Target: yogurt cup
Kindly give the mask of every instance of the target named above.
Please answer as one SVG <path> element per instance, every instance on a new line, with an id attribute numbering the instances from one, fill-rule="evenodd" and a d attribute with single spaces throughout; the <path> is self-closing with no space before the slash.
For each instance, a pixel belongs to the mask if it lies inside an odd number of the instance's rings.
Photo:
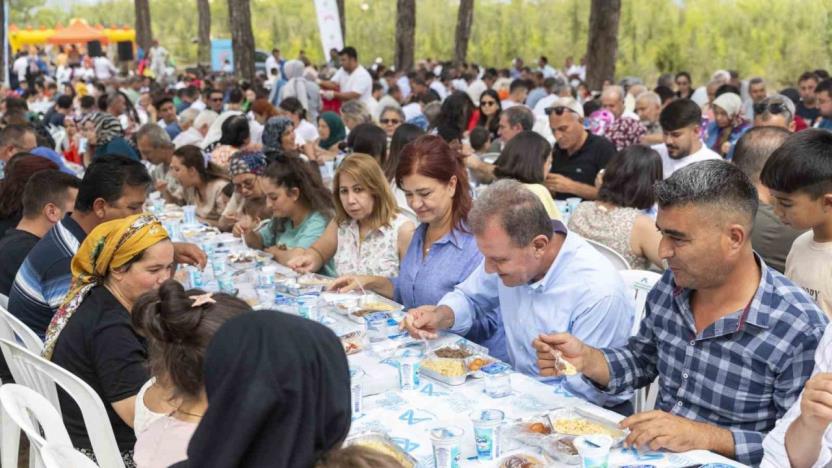
<path id="1" fill-rule="evenodd" d="M 459 468 L 461 460 L 461 439 L 464 433 L 463 429 L 457 426 L 445 426 L 432 429 L 430 433 L 433 449 L 435 468 Z"/>
<path id="2" fill-rule="evenodd" d="M 504 420 L 505 416 L 503 411 L 495 409 L 474 410 L 470 415 L 473 425 L 473 430 L 478 461 L 488 461 L 497 459 L 500 455 L 501 448 L 500 439 L 500 427 Z"/>
<path id="3" fill-rule="evenodd" d="M 607 468 L 610 450 L 613 443 L 613 439 L 605 435 L 591 435 L 587 436 L 582 436 L 575 438 L 574 443 L 575 447 L 581 456 L 583 468 Z"/>

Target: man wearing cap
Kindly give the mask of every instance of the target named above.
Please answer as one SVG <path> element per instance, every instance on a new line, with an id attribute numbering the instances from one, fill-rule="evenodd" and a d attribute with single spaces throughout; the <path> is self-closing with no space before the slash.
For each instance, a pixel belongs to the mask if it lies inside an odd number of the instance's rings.
<path id="1" fill-rule="evenodd" d="M 546 177 L 546 185 L 556 199 L 562 200 L 572 197 L 587 199 L 596 199 L 597 189 L 594 185 L 596 176 L 616 153 L 615 147 L 608 139 L 590 133 L 584 126 L 584 114 L 582 106 L 573 98 L 560 98 L 554 105 L 546 110 L 549 119 L 550 127 L 557 143 L 553 151 L 553 161 L 550 173 Z"/>
<path id="2" fill-rule="evenodd" d="M 342 102 L 359 99 L 369 106 L 372 93 L 372 77 L 366 69 L 358 63 L 357 50 L 349 45 L 339 52 L 339 56 L 341 67 L 335 74 L 330 81 L 324 81 L 320 83 L 321 88 L 327 90 L 322 93 L 322 96 L 327 99 L 336 99 Z"/>

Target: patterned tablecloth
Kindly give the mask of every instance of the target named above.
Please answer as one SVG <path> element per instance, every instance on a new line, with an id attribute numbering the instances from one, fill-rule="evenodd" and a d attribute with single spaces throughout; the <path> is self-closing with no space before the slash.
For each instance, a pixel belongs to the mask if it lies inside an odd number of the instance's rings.
<path id="1" fill-rule="evenodd" d="M 511 373 L 512 395 L 501 398 L 493 398 L 483 392 L 484 380 L 469 377 L 464 385 L 448 386 L 423 375 L 417 390 L 403 391 L 399 389 L 397 363 L 394 348 L 413 339 L 400 337 L 392 342 L 388 340 L 369 345 L 362 351 L 349 356 L 350 365 L 363 371 L 362 385 L 364 396 L 362 414 L 355 415 L 349 436 L 372 432 L 385 434 L 407 453 L 417 460 L 419 467 L 434 468 L 434 463 L 429 430 L 439 425 L 454 425 L 462 427 L 465 432 L 462 438 L 462 466 L 499 466 L 499 462 L 480 462 L 476 460 L 472 424 L 468 416 L 473 410 L 498 409 L 505 413 L 507 423 L 535 417 L 557 408 L 580 408 L 607 419 L 619 421 L 621 416 L 590 404 L 570 394 L 559 386 L 544 384 L 531 377 L 517 373 Z M 677 453 L 642 451 L 617 447 L 611 453 L 609 466 L 646 465 L 660 467 L 684 467 L 720 463 L 730 466 L 744 466 L 718 455 L 704 451 Z M 266 266 L 278 273 L 292 275 L 291 270 L 272 261 L 253 265 L 228 265 L 234 272 L 234 284 L 238 290 L 238 295 L 253 304 L 259 301 L 255 286 L 257 275 Z M 233 253 L 246 250 L 240 241 L 225 235 L 186 232 L 182 239 L 202 244 L 206 241 L 226 245 Z M 522 445 L 504 436 L 502 443 L 503 455 L 522 452 L 539 455 L 539 449 Z M 345 328 L 344 318 L 328 311 L 320 319 L 339 333 Z M 212 278 L 210 262 L 203 275 L 205 289 L 218 290 L 217 282 Z M 446 335 L 430 346 L 439 346 L 458 342 L 463 339 L 453 335 Z M 272 304 L 258 304 L 261 308 L 272 307 L 295 313 L 294 307 L 286 308 Z"/>

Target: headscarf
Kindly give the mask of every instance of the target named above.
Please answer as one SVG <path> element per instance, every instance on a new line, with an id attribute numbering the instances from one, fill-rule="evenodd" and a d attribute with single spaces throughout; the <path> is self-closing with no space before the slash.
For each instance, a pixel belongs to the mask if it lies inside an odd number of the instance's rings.
<path id="1" fill-rule="evenodd" d="M 47 331 L 43 356 L 50 360 L 59 335 L 92 288 L 103 283 L 109 272 L 124 265 L 140 253 L 152 246 L 168 238 L 167 232 L 155 216 L 147 214 L 140 214 L 105 222 L 93 229 L 80 246 L 71 262 L 72 284 L 60 307 L 53 317 Z"/>
<path id="2" fill-rule="evenodd" d="M 263 148 L 264 152 L 275 152 L 281 155 L 286 151 L 281 142 L 282 137 L 287 128 L 293 125 L 292 121 L 289 117 L 281 116 L 273 117 L 267 121 L 263 131 L 262 138 Z"/>
<path id="3" fill-rule="evenodd" d="M 99 146 L 106 146 L 109 142 L 115 138 L 124 136 L 124 131 L 118 119 L 109 113 L 103 112 L 97 112 L 90 114 L 90 120 L 95 124 L 96 144 Z"/>
<path id="4" fill-rule="evenodd" d="M 329 136 L 325 139 L 319 142 L 319 146 L 323 148 L 328 149 L 334 145 L 343 141 L 346 139 L 346 130 L 343 122 L 339 115 L 334 112 L 328 111 L 322 113 L 319 118 L 325 121 L 330 130 Z"/>
<path id="5" fill-rule="evenodd" d="M 258 151 L 249 151 L 243 150 L 235 153 L 229 160 L 229 172 L 231 177 L 251 173 L 256 175 L 260 175 L 264 172 L 267 165 L 267 160 L 264 154 Z"/>
<path id="6" fill-rule="evenodd" d="M 288 81 L 281 89 L 282 99 L 293 97 L 297 98 L 305 110 L 309 111 L 307 89 L 306 84 L 306 80 L 303 75 L 304 74 L 305 66 L 301 60 L 289 60 L 284 65 L 284 74 Z"/>
<path id="7" fill-rule="evenodd" d="M 613 122 L 611 126 L 606 129 L 606 137 L 616 146 L 616 150 L 620 151 L 634 144 L 638 144 L 643 136 L 648 132 L 638 119 L 627 117 L 622 117 Z"/>
<path id="8" fill-rule="evenodd" d="M 741 97 L 734 93 L 725 93 L 714 99 L 712 106 L 717 106 L 724 110 L 731 120 L 733 121 L 741 111 L 742 103 Z"/>
<path id="9" fill-rule="evenodd" d="M 326 453 L 338 447 L 347 436 L 351 422 L 350 393 L 350 380 L 347 360 L 340 342 L 333 332 L 321 324 L 297 316 L 265 310 L 244 313 L 228 321 L 217 331 L 206 351 L 204 363 L 205 388 L 209 407 L 189 442 L 187 466 L 198 467 L 210 466 L 218 468 L 243 467 L 285 468 L 290 467 L 311 467 Z M 229 421 L 235 421 L 234 430 L 229 430 Z"/>

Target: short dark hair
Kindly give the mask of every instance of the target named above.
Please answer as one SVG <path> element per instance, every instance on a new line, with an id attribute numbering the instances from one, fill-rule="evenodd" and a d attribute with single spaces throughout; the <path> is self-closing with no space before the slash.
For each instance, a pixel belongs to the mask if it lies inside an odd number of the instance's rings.
<path id="1" fill-rule="evenodd" d="M 221 145 L 228 145 L 239 148 L 245 144 L 246 140 L 250 138 L 250 129 L 248 120 L 245 115 L 234 115 L 225 120 L 222 124 L 221 129 L 221 137 L 219 141 Z"/>
<path id="2" fill-rule="evenodd" d="M 338 52 L 338 56 L 345 55 L 353 59 L 357 59 L 359 57 L 355 48 L 351 46 L 346 46 Z"/>
<path id="3" fill-rule="evenodd" d="M 28 105 L 26 100 L 19 97 L 10 96 L 5 98 L 6 112 L 9 113 L 17 111 L 28 112 Z"/>
<path id="4" fill-rule="evenodd" d="M 384 169 L 387 156 L 387 137 L 386 133 L 383 129 L 372 123 L 362 123 L 353 128 L 350 132 L 347 139 L 347 145 L 355 153 L 361 153 L 371 155 Z"/>
<path id="5" fill-rule="evenodd" d="M 534 131 L 522 131 L 508 141 L 495 162 L 494 174 L 496 178 L 501 179 L 505 178 L 514 179 L 527 184 L 542 184 L 546 178 L 543 167 L 553 148 L 546 139 Z"/>
<path id="6" fill-rule="evenodd" d="M 680 77 L 684 77 L 687 78 L 688 82 L 691 83 L 692 82 L 691 75 L 686 71 L 681 71 L 677 73 L 676 73 L 674 81 Z"/>
<path id="7" fill-rule="evenodd" d="M 528 90 L 529 89 L 529 85 L 527 81 L 519 78 L 512 81 L 509 88 L 509 92 L 512 93 L 517 90 L 520 89 L 524 89 Z"/>
<path id="8" fill-rule="evenodd" d="M 724 160 L 706 160 L 689 165 L 674 172 L 670 177 L 655 184 L 655 195 L 660 209 L 688 205 L 710 205 L 718 207 L 722 211 L 734 211 L 744 215 L 746 225 L 750 231 L 759 203 L 757 190 L 749 178 L 736 166 Z"/>
<path id="9" fill-rule="evenodd" d="M 816 69 L 812 72 L 816 75 L 822 80 L 828 79 L 831 77 L 830 76 L 829 72 L 825 69 Z"/>
<path id="10" fill-rule="evenodd" d="M 818 84 L 815 89 L 815 94 L 822 92 L 826 92 L 830 96 L 832 96 L 832 79 L 825 79 Z"/>
<path id="11" fill-rule="evenodd" d="M 115 155 L 108 156 L 95 159 L 88 167 L 80 184 L 74 210 L 85 213 L 92 210 L 95 200 L 100 198 L 109 203 L 114 202 L 121 197 L 125 186 L 149 188 L 151 182 L 151 178 L 145 166 L 140 162 L 127 157 Z"/>
<path id="12" fill-rule="evenodd" d="M 487 142 L 491 134 L 487 128 L 480 126 L 478 126 L 471 130 L 469 137 L 470 142 L 471 146 L 474 150 L 480 150 Z"/>
<path id="13" fill-rule="evenodd" d="M 702 116 L 700 107 L 693 101 L 689 99 L 678 99 L 668 104 L 660 113 L 659 121 L 661 126 L 664 131 L 675 131 L 693 125 L 701 125 L 701 120 Z"/>
<path id="14" fill-rule="evenodd" d="M 35 129 L 27 125 L 8 125 L 0 131 L 0 147 L 3 147 L 14 144 L 18 149 L 20 141 L 26 133 L 31 133 L 36 134 Z"/>
<path id="15" fill-rule="evenodd" d="M 155 100 L 154 106 L 157 110 L 161 108 L 164 104 L 169 103 L 173 104 L 174 103 L 173 99 L 169 96 L 164 95 Z"/>
<path id="16" fill-rule="evenodd" d="M 79 101 L 79 103 L 82 109 L 90 109 L 94 107 L 96 103 L 95 99 L 94 97 L 90 95 L 85 95 L 87 96 L 82 96 Z"/>
<path id="17" fill-rule="evenodd" d="M 279 105 L 280 109 L 290 113 L 298 115 L 302 119 L 306 119 L 306 110 L 303 106 L 301 102 L 295 97 L 287 97 L 282 100 Z"/>
<path id="18" fill-rule="evenodd" d="M 765 127 L 754 127 L 748 130 L 737 142 L 734 149 L 734 155 L 732 161 L 741 171 L 753 181 L 759 181 L 761 172 L 766 162 L 773 152 L 782 145 L 791 133 L 784 128 L 764 126 Z"/>
<path id="19" fill-rule="evenodd" d="M 68 189 L 73 188 L 79 189 L 81 181 L 75 176 L 55 170 L 45 170 L 36 173 L 28 180 L 25 186 L 22 197 L 22 214 L 24 218 L 32 218 L 36 217 L 41 213 L 44 206 L 50 203 L 60 206 L 66 201 Z"/>
<path id="20" fill-rule="evenodd" d="M 780 147 L 774 151 L 765 164 L 760 175 L 761 182 L 770 189 L 786 193 L 803 192 L 815 198 L 832 192 L 832 133 L 821 129 L 808 129 L 790 135 Z"/>
<path id="21" fill-rule="evenodd" d="M 507 109 L 501 111 L 501 115 L 505 115 L 510 126 L 520 125 L 524 131 L 532 130 L 535 120 L 533 112 L 525 106 L 513 106 Z"/>
<path id="22" fill-rule="evenodd" d="M 65 109 L 69 109 L 72 107 L 73 99 L 70 95 L 62 95 L 57 98 L 56 103 L 56 108 Z"/>
<path id="23" fill-rule="evenodd" d="M 674 91 L 670 88 L 666 86 L 657 86 L 653 91 L 659 96 L 662 105 L 669 101 L 672 101 L 676 97 Z"/>
<path id="24" fill-rule="evenodd" d="M 819 77 L 813 72 L 811 71 L 805 71 L 805 72 L 801 74 L 798 80 L 798 83 L 809 80 L 814 80 L 816 83 L 820 81 Z"/>
<path id="25" fill-rule="evenodd" d="M 741 91 L 735 86 L 731 84 L 728 83 L 720 85 L 715 92 L 715 97 L 718 97 L 724 94 L 732 93 L 741 96 Z"/>
<path id="26" fill-rule="evenodd" d="M 243 102 L 244 98 L 244 93 L 240 87 L 234 87 L 229 91 L 228 98 L 228 102 L 234 104 L 238 104 Z"/>
<path id="27" fill-rule="evenodd" d="M 602 184 L 598 192 L 598 199 L 603 202 L 607 202 L 620 207 L 643 209 L 650 209 L 655 203 L 654 185 L 663 178 L 663 167 L 660 155 L 654 150 L 648 146 L 637 144 L 625 148 L 616 154 L 605 167 Z"/>

